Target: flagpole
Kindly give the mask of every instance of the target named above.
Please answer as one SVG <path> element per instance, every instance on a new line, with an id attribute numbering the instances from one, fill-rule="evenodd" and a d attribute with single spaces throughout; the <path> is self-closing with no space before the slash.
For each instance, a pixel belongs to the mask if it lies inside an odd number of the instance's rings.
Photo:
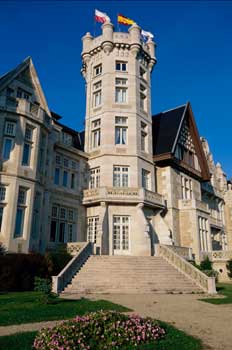
<path id="1" fill-rule="evenodd" d="M 96 31 L 96 17 L 94 15 L 94 37 L 95 39 Z"/>
<path id="2" fill-rule="evenodd" d="M 120 29 L 118 19 L 119 14 L 117 12 L 117 27 L 119 33 L 120 31 Z"/>

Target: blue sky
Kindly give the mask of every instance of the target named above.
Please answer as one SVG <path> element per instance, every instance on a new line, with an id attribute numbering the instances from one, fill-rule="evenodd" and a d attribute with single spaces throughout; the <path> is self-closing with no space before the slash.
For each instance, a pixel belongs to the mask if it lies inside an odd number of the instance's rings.
<path id="1" fill-rule="evenodd" d="M 95 8 L 108 14 L 117 29 L 117 12 L 134 19 L 143 29 L 154 33 L 157 44 L 157 58 L 158 62 L 153 72 L 152 83 L 152 110 L 153 114 L 182 104 L 190 100 L 200 133 L 208 139 L 215 161 L 220 161 L 228 176 L 232 177 L 232 149 L 231 145 L 232 133 L 230 122 L 232 115 L 230 107 L 232 100 L 232 44 L 232 2 L 182 1 L 125 1 L 31 1 L 0 2 L 0 28 L 1 36 L 0 59 L 0 75 L 14 67 L 27 56 L 31 56 L 35 65 L 50 108 L 63 116 L 63 122 L 76 129 L 83 129 L 85 110 L 84 82 L 80 74 L 81 60 L 81 38 L 88 30 L 94 35 L 94 24 L 93 17 Z M 100 24 L 96 24 L 95 35 L 100 34 Z"/>

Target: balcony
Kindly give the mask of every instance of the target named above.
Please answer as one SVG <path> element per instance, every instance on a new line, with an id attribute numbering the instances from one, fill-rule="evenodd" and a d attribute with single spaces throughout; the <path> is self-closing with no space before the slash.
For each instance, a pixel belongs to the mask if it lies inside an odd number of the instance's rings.
<path id="1" fill-rule="evenodd" d="M 208 214 L 210 213 L 209 208 L 207 203 L 197 200 L 194 199 L 184 200 L 183 199 L 178 201 L 178 206 L 180 210 L 189 209 L 195 209 L 201 211 L 202 211 Z"/>
<path id="2" fill-rule="evenodd" d="M 50 118 L 47 114 L 39 105 L 23 99 L 13 97 L 5 96 L 0 96 L 0 110 L 2 109 L 6 111 L 15 113 L 28 116 L 33 119 L 37 121 L 39 121 L 48 127 L 50 124 Z"/>
<path id="3" fill-rule="evenodd" d="M 143 203 L 148 206 L 153 207 L 165 208 L 164 198 L 160 194 L 147 190 L 143 188 L 127 188 L 105 187 L 99 187 L 101 188 L 89 189 L 83 191 L 83 205 L 87 205 L 94 204 L 101 202 L 120 203 L 129 203 L 134 204 Z"/>
<path id="4" fill-rule="evenodd" d="M 215 226 L 221 228 L 224 226 L 222 220 L 218 218 L 216 218 L 212 216 L 210 216 L 210 218 L 209 222 L 211 226 Z"/>

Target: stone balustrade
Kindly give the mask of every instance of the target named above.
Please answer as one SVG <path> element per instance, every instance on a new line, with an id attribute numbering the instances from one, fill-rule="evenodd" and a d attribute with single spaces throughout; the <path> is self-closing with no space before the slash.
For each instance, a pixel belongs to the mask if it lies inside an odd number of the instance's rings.
<path id="1" fill-rule="evenodd" d="M 204 212 L 208 214 L 210 213 L 209 208 L 207 203 L 198 200 L 192 199 L 186 200 L 182 199 L 178 201 L 178 205 L 180 210 L 187 209 L 196 209 Z"/>
<path id="2" fill-rule="evenodd" d="M 144 203 L 148 205 L 153 206 L 164 207 L 165 205 L 163 197 L 159 194 L 142 188 L 130 188 L 104 187 L 100 187 L 100 188 L 84 190 L 83 195 L 84 193 L 83 200 L 83 204 L 86 205 L 99 202 L 116 202 L 121 203 L 119 202 L 136 203 Z"/>
<path id="3" fill-rule="evenodd" d="M 183 258 L 187 260 L 193 261 L 191 260 L 193 260 L 192 248 L 177 246 L 172 245 L 174 246 L 169 245 L 171 246 L 166 246 L 170 249 L 176 253 Z"/>
<path id="4" fill-rule="evenodd" d="M 210 225 L 219 227 L 223 227 L 223 223 L 221 219 L 210 216 L 210 220 L 209 218 Z"/>
<path id="5" fill-rule="evenodd" d="M 82 246 L 78 252 L 57 276 L 52 276 L 52 291 L 57 294 L 63 291 L 66 286 L 70 283 L 73 277 L 79 270 L 91 254 L 92 254 L 93 250 L 93 244 L 90 242 L 84 242 Z"/>
<path id="6" fill-rule="evenodd" d="M 207 254 L 211 261 L 226 260 L 226 261 L 232 259 L 232 251 L 230 250 L 225 250 L 223 251 L 213 251 L 209 253 L 207 253 Z"/>
<path id="7" fill-rule="evenodd" d="M 160 245 L 155 245 L 156 256 L 160 256 L 167 260 L 170 263 L 182 273 L 189 278 L 199 286 L 203 291 L 208 293 L 211 294 L 217 294 L 216 289 L 215 278 L 206 276 L 206 275 L 195 267 L 180 256 L 168 246 Z"/>

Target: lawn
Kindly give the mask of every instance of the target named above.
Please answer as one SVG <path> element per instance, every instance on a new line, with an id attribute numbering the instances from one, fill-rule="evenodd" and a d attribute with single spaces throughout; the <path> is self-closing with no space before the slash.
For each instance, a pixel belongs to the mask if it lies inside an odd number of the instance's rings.
<path id="1" fill-rule="evenodd" d="M 76 316 L 85 314 L 87 312 L 91 312 L 99 310 L 113 310 L 121 312 L 130 311 L 128 308 L 103 300 L 94 301 L 82 298 L 78 300 L 74 300 L 57 298 L 54 304 L 44 304 L 39 301 L 41 294 L 37 292 L 22 292 L 20 293 L 9 293 L 0 295 L 0 326 L 3 326 L 17 324 L 30 323 L 43 321 L 69 319 Z"/>
<path id="2" fill-rule="evenodd" d="M 163 322 L 159 322 L 161 326 L 165 328 L 167 332 L 165 339 L 161 340 L 156 343 L 148 345 L 141 346 L 136 348 L 137 350 L 203 350 L 202 344 L 200 340 L 192 337 L 177 329 L 170 325 L 168 325 Z M 33 342 L 36 332 L 28 332 L 26 333 L 18 333 L 14 335 L 0 337 L 0 349 L 9 350 L 31 350 Z M 127 350 L 134 350 L 135 348 L 127 348 Z"/>
<path id="3" fill-rule="evenodd" d="M 209 298 L 199 299 L 202 301 L 213 304 L 217 305 L 226 304 L 231 304 L 232 302 L 232 284 L 218 283 L 217 286 L 217 290 L 219 295 L 223 295 L 225 298 Z"/>

